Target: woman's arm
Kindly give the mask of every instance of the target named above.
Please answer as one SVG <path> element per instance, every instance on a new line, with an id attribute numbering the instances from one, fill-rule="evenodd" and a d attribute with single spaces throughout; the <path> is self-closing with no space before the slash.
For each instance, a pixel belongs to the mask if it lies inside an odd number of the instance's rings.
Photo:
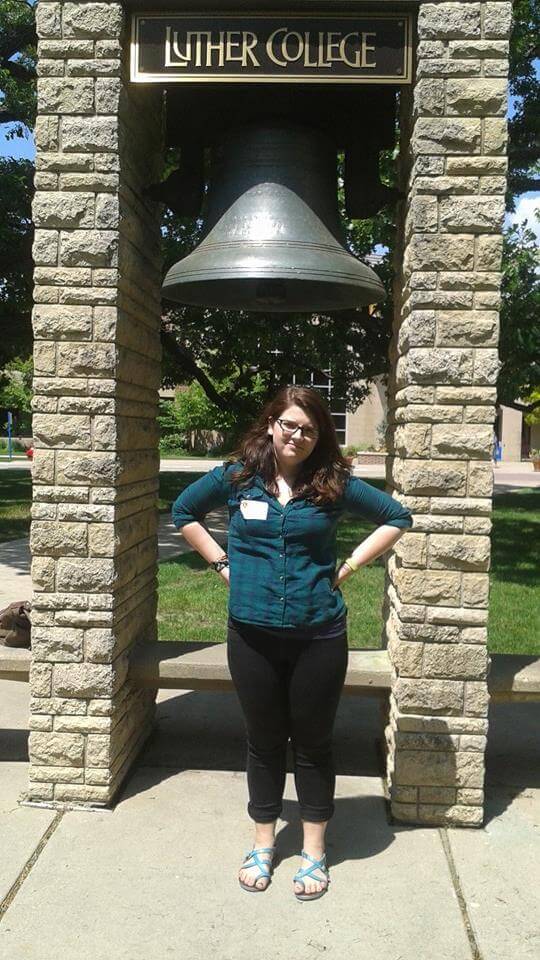
<path id="1" fill-rule="evenodd" d="M 214 469 L 185 488 L 172 505 L 172 516 L 173 522 L 187 542 L 209 563 L 221 558 L 225 552 L 203 525 L 202 521 L 207 513 L 227 503 L 228 487 L 224 478 L 224 466 Z M 229 572 L 227 567 L 219 573 L 224 581 L 229 582 Z"/>
<path id="2" fill-rule="evenodd" d="M 391 548 L 402 536 L 405 530 L 394 526 L 383 524 L 376 529 L 358 545 L 350 555 L 356 566 L 362 566 L 379 557 Z M 355 571 L 342 563 L 337 573 L 334 583 L 333 588 L 339 585 Z"/>
<path id="3" fill-rule="evenodd" d="M 181 534 L 194 549 L 210 564 L 224 556 L 224 550 L 215 540 L 202 524 L 196 521 L 184 525 L 180 530 Z M 227 567 L 219 571 L 220 575 L 225 582 L 229 583 L 229 568 Z"/>

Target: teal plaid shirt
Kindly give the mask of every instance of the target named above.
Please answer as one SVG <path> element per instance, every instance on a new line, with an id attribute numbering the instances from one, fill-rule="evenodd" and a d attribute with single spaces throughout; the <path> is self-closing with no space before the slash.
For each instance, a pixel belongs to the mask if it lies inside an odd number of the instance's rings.
<path id="1" fill-rule="evenodd" d="M 231 485 L 230 476 L 236 465 L 224 463 L 191 484 L 177 497 L 172 508 L 173 522 L 178 529 L 194 521 L 202 522 L 208 512 L 227 504 L 229 513 L 229 523 L 227 551 L 229 559 L 229 614 L 238 620 L 278 628 L 309 626 L 330 622 L 346 614 L 347 608 L 339 587 L 332 589 L 336 571 L 337 554 L 336 537 L 338 524 L 346 511 L 376 524 L 407 528 L 412 526 L 412 513 L 396 499 L 358 478 L 350 476 L 338 501 L 319 506 L 302 497 L 294 497 L 284 506 L 266 490 L 263 480 L 258 474 L 241 487 Z"/>

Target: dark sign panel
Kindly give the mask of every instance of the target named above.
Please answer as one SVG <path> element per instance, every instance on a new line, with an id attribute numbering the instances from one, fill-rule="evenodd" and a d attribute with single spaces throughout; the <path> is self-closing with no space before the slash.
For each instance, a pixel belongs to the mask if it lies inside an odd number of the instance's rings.
<path id="1" fill-rule="evenodd" d="M 173 14 L 134 16 L 132 44 L 132 80 L 139 82 L 187 82 L 216 81 L 239 82 L 249 79 L 262 82 L 289 82 L 294 79 L 307 82 L 377 82 L 410 83 L 411 44 L 410 39 L 411 24 L 409 15 L 397 14 L 318 16 L 257 14 L 241 15 L 220 13 L 215 15 Z"/>

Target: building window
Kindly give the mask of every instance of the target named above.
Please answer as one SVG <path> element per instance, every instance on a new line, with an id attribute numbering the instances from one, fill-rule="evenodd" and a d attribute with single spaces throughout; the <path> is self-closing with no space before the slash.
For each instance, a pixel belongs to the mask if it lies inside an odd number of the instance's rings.
<path id="1" fill-rule="evenodd" d="M 329 405 L 336 430 L 338 441 L 342 446 L 346 445 L 346 403 L 345 399 L 334 397 L 332 390 L 331 367 L 319 374 L 311 373 L 308 381 L 293 374 L 293 383 L 297 385 L 310 386 L 316 389 L 324 395 Z"/>

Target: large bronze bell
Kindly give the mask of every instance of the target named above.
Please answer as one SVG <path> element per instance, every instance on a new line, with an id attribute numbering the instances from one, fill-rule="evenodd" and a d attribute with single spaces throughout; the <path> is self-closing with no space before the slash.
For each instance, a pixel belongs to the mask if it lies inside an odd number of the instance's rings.
<path id="1" fill-rule="evenodd" d="M 271 122 L 246 125 L 226 134 L 221 145 L 213 154 L 204 238 L 193 252 L 170 268 L 163 283 L 164 297 L 184 304 L 256 311 L 283 312 L 325 312 L 376 303 L 386 297 L 383 285 L 373 270 L 356 259 L 346 248 L 338 213 L 337 194 L 337 160 L 335 144 L 316 129 Z"/>

